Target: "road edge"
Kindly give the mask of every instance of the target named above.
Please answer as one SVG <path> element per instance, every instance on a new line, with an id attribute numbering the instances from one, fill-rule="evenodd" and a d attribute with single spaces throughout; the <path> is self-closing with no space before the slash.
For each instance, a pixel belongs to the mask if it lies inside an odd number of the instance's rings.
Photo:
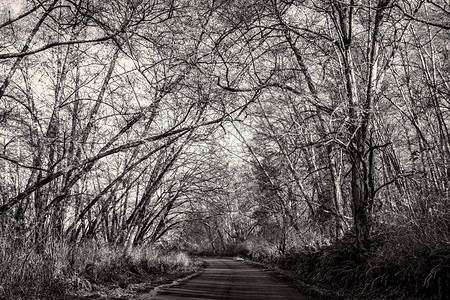
<path id="1" fill-rule="evenodd" d="M 311 284 L 305 282 L 298 278 L 295 273 L 280 269 L 280 268 L 275 265 L 255 261 L 248 259 L 244 259 L 244 263 L 246 263 L 255 267 L 266 270 L 270 276 L 279 280 L 285 283 L 294 288 L 306 296 L 314 297 L 315 299 L 326 300 L 345 300 L 352 299 L 347 295 L 339 295 L 336 291 L 332 291 L 326 288 Z"/>
<path id="2" fill-rule="evenodd" d="M 184 277 L 177 279 L 176 279 L 170 283 L 160 285 L 155 287 L 150 291 L 143 294 L 138 297 L 132 299 L 139 300 L 150 300 L 152 299 L 165 289 L 178 285 L 188 280 L 196 277 L 203 273 L 204 269 L 203 269 Z"/>

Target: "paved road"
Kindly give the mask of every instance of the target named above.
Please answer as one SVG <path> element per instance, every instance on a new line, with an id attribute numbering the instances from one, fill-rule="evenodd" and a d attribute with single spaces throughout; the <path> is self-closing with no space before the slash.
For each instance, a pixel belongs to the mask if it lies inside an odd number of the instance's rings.
<path id="1" fill-rule="evenodd" d="M 241 261 L 219 258 L 206 258 L 207 266 L 201 275 L 186 281 L 179 285 L 173 286 L 151 298 L 160 300 L 175 299 L 232 299 L 239 300 L 250 299 L 254 300 L 275 299 L 287 299 L 308 300 L 309 298 L 300 294 L 294 289 L 274 279 L 264 271 L 250 266 Z"/>

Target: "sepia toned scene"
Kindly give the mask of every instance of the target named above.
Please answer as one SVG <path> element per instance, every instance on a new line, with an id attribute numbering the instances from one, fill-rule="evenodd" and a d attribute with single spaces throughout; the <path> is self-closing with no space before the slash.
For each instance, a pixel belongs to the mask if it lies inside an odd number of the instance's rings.
<path id="1" fill-rule="evenodd" d="M 0 0 L 0 300 L 50 299 L 84 300 L 91 299 L 301 299 L 381 299 L 450 300 L 450 1 L 443 0 Z"/>

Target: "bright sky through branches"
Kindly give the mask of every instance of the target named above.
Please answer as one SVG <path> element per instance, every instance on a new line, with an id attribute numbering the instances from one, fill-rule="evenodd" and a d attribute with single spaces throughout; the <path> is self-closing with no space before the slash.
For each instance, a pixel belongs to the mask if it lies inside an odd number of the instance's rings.
<path id="1" fill-rule="evenodd" d="M 24 5 L 24 1 L 22 0 L 1 0 L 0 3 L 0 11 L 6 10 L 7 12 L 9 11 L 11 15 L 10 17 L 14 17 L 18 15 L 22 9 Z"/>

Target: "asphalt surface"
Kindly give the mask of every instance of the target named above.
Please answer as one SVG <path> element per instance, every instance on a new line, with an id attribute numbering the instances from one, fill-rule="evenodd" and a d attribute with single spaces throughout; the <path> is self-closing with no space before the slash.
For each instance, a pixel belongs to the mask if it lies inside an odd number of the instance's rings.
<path id="1" fill-rule="evenodd" d="M 301 294 L 296 290 L 281 282 L 273 278 L 263 270 L 255 268 L 241 261 L 231 259 L 217 258 L 207 258 L 203 260 L 208 264 L 205 270 L 198 276 L 176 285 L 169 287 L 158 292 L 158 294 L 145 299 L 156 299 L 160 300 L 175 299 L 232 299 L 239 300 L 250 299 L 254 300 L 273 299 L 286 299 L 309 300 L 309 298 Z"/>

